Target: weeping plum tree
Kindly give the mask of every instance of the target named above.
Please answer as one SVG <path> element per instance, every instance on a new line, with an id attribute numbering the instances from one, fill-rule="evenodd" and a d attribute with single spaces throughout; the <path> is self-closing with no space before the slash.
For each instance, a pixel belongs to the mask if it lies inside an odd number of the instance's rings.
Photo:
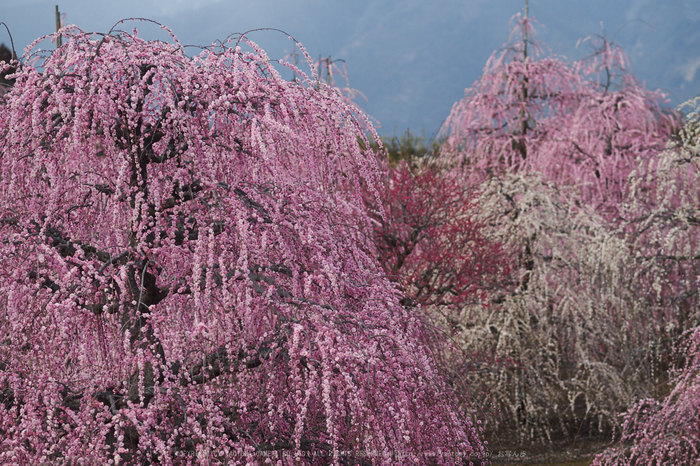
<path id="1" fill-rule="evenodd" d="M 92 36 L 75 29 L 63 29 L 63 46 L 46 58 L 26 53 L 12 90 L 2 98 L 0 120 L 0 462 L 18 464 L 199 464 L 277 461 L 281 464 L 396 464 L 388 454 L 401 452 L 403 462 L 452 464 L 463 461 L 459 456 L 485 452 L 471 421 L 456 408 L 423 343 L 424 322 L 400 304 L 401 296 L 377 262 L 361 185 L 377 196 L 377 169 L 360 122 L 367 118 L 319 79 L 312 65 L 311 77 L 296 68 L 297 82 L 285 82 L 263 51 L 243 37 L 233 46 L 208 49 L 189 59 L 173 35 L 173 43 L 145 41 L 134 32 Z M 380 455 L 352 458 L 364 451 Z"/>
<path id="2" fill-rule="evenodd" d="M 696 464 L 700 459 L 700 316 L 698 312 L 698 291 L 700 287 L 700 154 L 700 97 L 684 105 L 688 113 L 686 125 L 669 143 L 669 147 L 638 169 L 628 208 L 629 221 L 626 230 L 629 242 L 634 245 L 634 261 L 638 266 L 637 274 L 653 292 L 656 299 L 648 306 L 650 316 L 645 324 L 666 327 L 670 337 L 666 343 L 675 346 L 676 361 L 674 377 L 669 381 L 669 393 L 662 399 L 646 398 L 638 403 L 626 414 L 618 444 L 597 458 L 596 464 L 617 465 L 647 464 L 651 465 L 674 464 Z"/>
<path id="3" fill-rule="evenodd" d="M 637 295 L 632 275 L 635 264 L 626 244 L 594 209 L 577 206 L 575 190 L 558 187 L 534 174 L 507 174 L 482 185 L 479 219 L 490 227 L 485 229 L 508 250 L 519 252 L 514 279 L 518 282 L 513 290 L 498 290 L 491 294 L 488 307 L 478 304 L 464 307 L 458 321 L 462 323 L 461 348 L 471 357 L 465 361 L 466 385 L 487 396 L 482 400 L 490 428 L 504 434 L 504 439 L 521 442 L 542 441 L 607 432 L 617 423 L 618 415 L 638 396 L 650 395 L 657 380 L 652 369 L 653 355 L 646 351 L 651 340 L 660 338 L 653 329 L 638 325 L 649 320 L 643 297 Z"/>
<path id="4" fill-rule="evenodd" d="M 652 286 L 654 273 L 641 273 L 638 243 L 632 242 L 628 204 L 634 199 L 631 188 L 639 177 L 639 167 L 646 167 L 678 127 L 678 114 L 662 109 L 663 95 L 645 90 L 630 74 L 624 53 L 605 40 L 590 58 L 570 64 L 557 57 L 543 56 L 542 47 L 531 41 L 534 34 L 531 18 L 519 17 L 505 51 L 490 58 L 480 79 L 465 92 L 465 98 L 456 103 L 443 129 L 448 139 L 440 156 L 442 164 L 454 170 L 466 189 L 477 189 L 480 220 L 488 227 L 485 234 L 508 248 L 516 259 L 516 288 L 492 293 L 489 308 L 480 305 L 464 307 L 460 320 L 463 324 L 462 346 L 471 357 L 465 373 L 475 391 L 486 393 L 485 408 L 492 409 L 489 428 L 509 432 L 509 438 L 519 441 L 608 432 L 635 398 L 658 395 L 671 352 L 662 352 L 685 325 L 671 294 L 660 296 Z M 670 277 L 662 273 L 656 277 L 662 282 Z"/>
<path id="5" fill-rule="evenodd" d="M 483 74 L 465 93 L 465 97 L 455 104 L 442 129 L 447 138 L 442 157 L 454 165 L 460 165 L 469 183 L 478 183 L 492 176 L 510 172 L 537 172 L 559 185 L 577 186 L 582 200 L 614 218 L 622 198 L 627 177 L 634 168 L 638 157 L 648 157 L 660 150 L 677 123 L 676 115 L 663 109 L 664 97 L 661 93 L 648 91 L 633 78 L 624 52 L 607 40 L 599 40 L 595 52 L 585 59 L 570 64 L 555 56 L 545 55 L 543 46 L 532 40 L 535 34 L 532 18 L 516 15 L 516 25 L 511 32 L 511 41 L 500 54 L 494 53 L 485 66 Z"/>

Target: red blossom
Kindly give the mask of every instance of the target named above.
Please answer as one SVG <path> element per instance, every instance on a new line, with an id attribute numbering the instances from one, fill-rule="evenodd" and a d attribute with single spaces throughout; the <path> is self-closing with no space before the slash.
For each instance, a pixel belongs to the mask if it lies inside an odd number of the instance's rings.
<path id="1" fill-rule="evenodd" d="M 476 219 L 477 206 L 474 194 L 469 192 L 442 170 L 428 164 L 413 167 L 404 161 L 395 166 L 384 164 L 386 186 L 381 199 L 385 209 L 385 217 L 375 214 L 374 238 L 379 252 L 380 262 L 389 277 L 400 285 L 409 304 L 441 308 L 441 312 L 454 313 L 467 304 L 480 301 L 495 288 L 504 288 L 509 272 L 508 259 L 498 244 L 486 238 L 483 232 L 484 225 Z"/>

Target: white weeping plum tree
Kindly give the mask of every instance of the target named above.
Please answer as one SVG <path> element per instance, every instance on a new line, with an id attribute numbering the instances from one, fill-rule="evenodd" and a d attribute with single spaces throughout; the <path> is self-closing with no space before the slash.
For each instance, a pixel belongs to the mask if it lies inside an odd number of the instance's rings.
<path id="1" fill-rule="evenodd" d="M 319 79 L 310 59 L 310 76 L 294 66 L 297 81 L 285 81 L 262 50 L 243 36 L 233 45 L 206 49 L 190 59 L 173 35 L 171 43 L 142 40 L 135 31 L 93 35 L 71 28 L 62 30 L 63 45 L 47 57 L 28 51 L 14 76 L 14 86 L 0 101 L 0 461 L 4 464 L 218 464 L 275 460 L 282 464 L 396 464 L 392 453 L 411 463 L 461 464 L 486 452 L 474 425 L 456 406 L 424 343 L 425 323 L 400 303 L 402 296 L 381 269 L 372 240 L 372 225 L 363 198 L 368 188 L 380 203 L 376 163 L 363 129 L 370 126 L 365 115 Z"/>

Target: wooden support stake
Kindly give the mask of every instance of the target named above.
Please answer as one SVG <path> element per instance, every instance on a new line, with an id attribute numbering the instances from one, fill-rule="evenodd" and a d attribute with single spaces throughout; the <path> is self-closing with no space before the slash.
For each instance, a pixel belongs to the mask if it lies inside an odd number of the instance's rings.
<path id="1" fill-rule="evenodd" d="M 59 7 L 58 5 L 55 5 L 55 12 L 56 32 L 58 32 L 61 28 L 61 20 L 60 16 Z M 59 35 L 56 41 L 56 49 L 60 48 L 62 44 L 62 39 L 60 35 Z"/>

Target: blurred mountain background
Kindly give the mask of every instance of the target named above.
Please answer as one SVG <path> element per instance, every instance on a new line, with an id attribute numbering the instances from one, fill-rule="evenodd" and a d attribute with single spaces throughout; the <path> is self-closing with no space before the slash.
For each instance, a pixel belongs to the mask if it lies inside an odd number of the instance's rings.
<path id="1" fill-rule="evenodd" d="M 86 31 L 107 32 L 120 18 L 145 17 L 171 27 L 183 44 L 208 45 L 233 33 L 258 28 L 278 28 L 293 36 L 305 46 L 313 58 L 321 56 L 345 60 L 351 86 L 364 94 L 369 101 L 359 98 L 355 101 L 380 123 L 379 134 L 400 134 L 409 129 L 428 138 L 437 131 L 454 104 L 481 73 L 488 57 L 508 41 L 510 18 L 524 8 L 524 0 L 453 0 L 421 1 L 357 0 L 349 3 L 325 0 L 261 0 L 243 2 L 238 0 L 154 0 L 92 1 L 65 0 L 58 4 L 67 24 L 75 24 Z M 553 53 L 575 60 L 593 52 L 590 43 L 576 44 L 585 36 L 603 35 L 621 46 L 628 54 L 634 75 L 650 89 L 661 89 L 669 95 L 669 106 L 675 106 L 700 93 L 700 2 L 693 0 L 662 1 L 658 0 L 530 0 L 530 15 L 540 22 L 538 39 L 546 44 Z M 18 55 L 34 39 L 55 30 L 54 1 L 34 0 L 13 1 L 0 0 L 0 18 L 10 29 Z M 274 60 L 292 52 L 292 44 L 283 33 L 263 31 L 250 34 L 250 38 L 259 43 Z M 120 27 L 126 31 L 138 26 L 141 36 L 168 39 L 155 25 L 128 23 Z M 2 29 L 0 41 L 9 45 L 9 35 Z M 38 47 L 52 49 L 53 45 L 46 41 Z"/>

